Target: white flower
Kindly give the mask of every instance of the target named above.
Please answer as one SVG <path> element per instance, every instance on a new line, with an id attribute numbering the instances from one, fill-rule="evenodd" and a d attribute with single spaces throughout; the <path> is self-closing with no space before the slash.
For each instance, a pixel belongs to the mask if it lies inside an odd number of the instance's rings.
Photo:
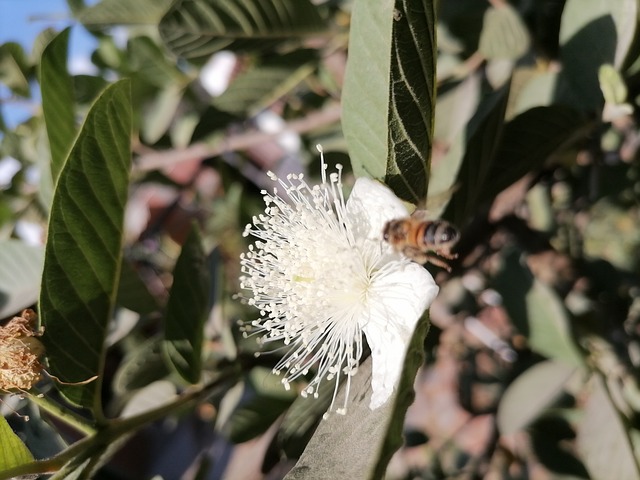
<path id="1" fill-rule="evenodd" d="M 339 380 L 345 374 L 347 390 L 363 352 L 363 332 L 372 351 L 372 395 L 369 408 L 374 409 L 384 404 L 393 392 L 401 373 L 406 348 L 418 320 L 439 291 L 431 275 L 421 266 L 394 252 L 382 238 L 382 230 L 387 221 L 409 215 L 402 202 L 384 185 L 366 178 L 357 179 L 347 202 L 343 195 L 340 164 L 327 183 L 325 163 L 322 158 L 322 184 L 310 187 L 300 175 L 289 175 L 286 182 L 269 173 L 270 177 L 283 188 L 274 188 L 273 194 L 263 191 L 266 210 L 247 225 L 244 234 L 258 238 L 241 257 L 241 288 L 251 291 L 244 298 L 260 310 L 260 318 L 251 323 L 262 334 L 261 342 L 283 341 L 291 349 L 274 368 L 274 374 L 285 374 L 282 381 L 286 389 L 291 382 L 315 369 L 315 375 L 301 395 L 316 395 L 322 381 L 336 382 L 330 410 L 333 410 Z M 335 412 L 346 413 L 346 403 Z"/>

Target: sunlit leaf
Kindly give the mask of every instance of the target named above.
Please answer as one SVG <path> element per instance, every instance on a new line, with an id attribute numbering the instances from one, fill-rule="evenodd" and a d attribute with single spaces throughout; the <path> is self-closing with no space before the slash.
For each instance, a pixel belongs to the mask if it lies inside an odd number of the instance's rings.
<path id="1" fill-rule="evenodd" d="M 0 318 L 4 318 L 14 314 L 36 303 L 38 298 L 40 276 L 44 259 L 43 247 L 31 246 L 15 239 L 0 240 Z"/>
<path id="2" fill-rule="evenodd" d="M 501 434 L 508 435 L 524 428 L 541 415 L 563 391 L 567 381 L 576 370 L 575 366 L 555 361 L 544 361 L 530 368 L 517 377 L 515 381 L 509 385 L 500 401 L 496 420 Z"/>
<path id="3" fill-rule="evenodd" d="M 308 0 L 230 0 L 223 2 L 212 0 L 177 0 L 161 21 L 159 27 L 161 35 L 168 48 L 177 55 L 189 58 L 202 58 L 222 49 L 259 49 L 285 39 L 304 37 L 317 34 L 325 30 L 325 26 L 316 6 Z"/>
<path id="4" fill-rule="evenodd" d="M 392 24 L 393 20 L 393 3 L 363 0 L 355 0 L 352 11 L 349 44 L 349 54 L 342 97 L 342 124 L 345 137 L 347 141 L 352 167 L 357 176 L 366 176 L 382 180 L 386 174 L 388 131 L 388 114 Z"/>
<path id="5" fill-rule="evenodd" d="M 204 324 L 209 314 L 209 298 L 210 278 L 209 265 L 203 250 L 201 237 L 195 225 L 186 240 L 173 272 L 173 282 L 165 314 L 165 334 L 164 349 L 171 364 L 176 370 L 187 382 L 194 383 L 199 382 L 202 366 L 202 348 Z"/>
<path id="6" fill-rule="evenodd" d="M 42 106 L 51 152 L 51 175 L 55 183 L 66 159 L 76 135 L 74 111 L 74 102 L 73 81 L 67 70 L 67 53 L 70 28 L 67 28 L 51 41 L 43 53 L 40 65 L 40 78 L 42 97 Z"/>
<path id="7" fill-rule="evenodd" d="M 386 168 L 385 181 L 399 198 L 417 204 L 426 201 L 434 127 L 436 75 L 435 3 L 430 0 L 424 0 L 417 2 L 406 0 L 397 0 L 395 6 L 392 36 L 391 55 L 388 142 L 389 149 Z"/>
<path id="8" fill-rule="evenodd" d="M 515 60 L 522 56 L 528 50 L 530 41 L 527 29 L 518 13 L 512 6 L 507 3 L 503 3 L 498 6 L 491 6 L 485 13 L 482 31 L 479 42 L 479 52 L 488 59 L 508 59 Z"/>
<path id="9" fill-rule="evenodd" d="M 124 210 L 128 191 L 128 182 L 131 159 L 130 148 L 131 112 L 128 81 L 121 81 L 107 88 L 92 107 L 60 175 L 52 204 L 41 287 L 40 314 L 46 329 L 43 341 L 46 346 L 50 372 L 65 382 L 83 382 L 102 372 L 104 341 L 117 290 L 122 251 Z M 97 415 L 100 411 L 99 380 L 84 385 L 74 386 L 61 384 L 58 388 L 72 402 L 93 409 Z"/>
<path id="10" fill-rule="evenodd" d="M 592 390 L 586 403 L 577 434 L 577 447 L 592 478 L 598 480 L 612 479 L 627 480 L 632 480 L 640 478 L 640 469 L 630 441 L 629 433 L 623 421 L 622 415 L 615 407 L 607 390 L 604 380 L 596 375 L 590 385 Z"/>
<path id="11" fill-rule="evenodd" d="M 581 104 L 585 109 L 601 109 L 603 97 L 599 87 L 598 70 L 602 64 L 611 64 L 618 68 L 622 66 L 634 38 L 637 27 L 638 4 L 636 0 L 622 0 L 611 2 L 600 0 L 568 0 L 563 11 L 560 33 L 561 57 L 563 61 L 563 72 L 576 95 L 580 98 Z"/>
<path id="12" fill-rule="evenodd" d="M 614 104 L 619 104 L 625 102 L 627 99 L 627 88 L 619 72 L 611 65 L 605 64 L 599 68 L 598 76 L 600 85 L 605 101 Z"/>

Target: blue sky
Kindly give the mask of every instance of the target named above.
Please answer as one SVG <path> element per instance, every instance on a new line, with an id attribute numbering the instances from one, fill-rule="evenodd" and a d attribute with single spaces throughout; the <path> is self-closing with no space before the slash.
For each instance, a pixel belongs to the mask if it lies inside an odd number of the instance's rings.
<path id="1" fill-rule="evenodd" d="M 76 64 L 81 63 L 82 59 L 87 59 L 91 52 L 95 47 L 95 41 L 83 28 L 73 21 L 65 0 L 0 0 L 0 44 L 10 41 L 16 42 L 22 45 L 26 53 L 30 55 L 33 42 L 41 31 L 50 27 L 58 31 L 70 25 L 74 25 L 72 29 L 70 43 L 70 61 Z M 0 98 L 3 117 L 9 126 L 13 126 L 29 117 L 32 106 L 23 102 L 12 102 L 10 98 L 10 92 L 0 84 Z M 39 102 L 39 95 L 34 91 L 35 101 Z"/>

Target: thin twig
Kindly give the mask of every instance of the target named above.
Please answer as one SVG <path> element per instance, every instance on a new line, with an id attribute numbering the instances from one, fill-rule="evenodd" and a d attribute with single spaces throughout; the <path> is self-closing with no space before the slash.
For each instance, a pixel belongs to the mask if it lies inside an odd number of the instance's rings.
<path id="1" fill-rule="evenodd" d="M 340 103 L 333 103 L 324 109 L 310 114 L 304 118 L 291 121 L 280 131 L 271 133 L 252 131 L 228 136 L 226 139 L 209 144 L 205 142 L 198 142 L 186 148 L 163 151 L 152 151 L 148 153 L 143 153 L 136 161 L 134 170 L 140 173 L 164 168 L 175 165 L 188 160 L 203 159 L 223 154 L 227 152 L 244 150 L 276 138 L 282 133 L 288 131 L 299 133 L 305 133 L 324 126 L 329 125 L 339 120 L 341 111 Z"/>

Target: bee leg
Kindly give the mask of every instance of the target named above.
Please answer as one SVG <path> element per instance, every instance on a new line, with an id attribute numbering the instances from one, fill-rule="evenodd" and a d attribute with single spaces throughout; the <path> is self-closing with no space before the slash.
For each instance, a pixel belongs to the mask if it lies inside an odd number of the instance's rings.
<path id="1" fill-rule="evenodd" d="M 451 260 L 458 258 L 458 254 L 456 253 L 452 253 L 449 248 L 445 248 L 447 249 L 443 249 L 435 250 L 435 252 L 438 256 Z"/>
<path id="2" fill-rule="evenodd" d="M 426 254 L 426 261 L 447 271 L 447 272 L 451 272 L 451 268 L 449 264 L 445 260 L 434 254 Z M 450 254 L 446 255 L 440 255 L 448 259 L 452 259 L 457 258 L 457 254 Z"/>
<path id="3" fill-rule="evenodd" d="M 417 248 L 410 246 L 405 246 L 402 250 L 402 254 L 413 261 L 421 264 L 425 264 L 429 259 L 429 255 L 423 251 Z"/>

